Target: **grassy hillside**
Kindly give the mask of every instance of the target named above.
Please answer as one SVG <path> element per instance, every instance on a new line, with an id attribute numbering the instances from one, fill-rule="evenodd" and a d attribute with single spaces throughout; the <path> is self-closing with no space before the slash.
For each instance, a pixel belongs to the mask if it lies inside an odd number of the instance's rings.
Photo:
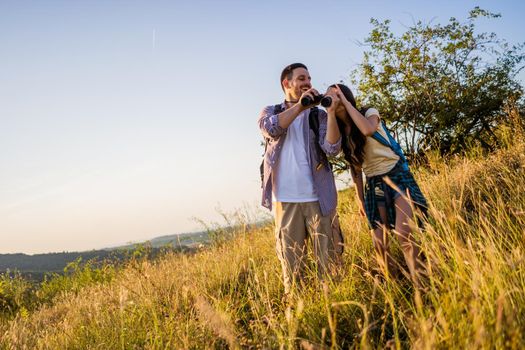
<path id="1" fill-rule="evenodd" d="M 415 290 L 406 278 L 382 279 L 377 276 L 371 241 L 365 222 L 358 214 L 353 194 L 350 190 L 341 192 L 339 208 L 346 240 L 344 264 L 339 275 L 321 283 L 309 272 L 307 287 L 292 298 L 284 298 L 280 267 L 275 253 L 273 227 L 269 225 L 251 230 L 240 224 L 233 240 L 219 242 L 192 255 L 169 253 L 157 261 L 134 260 L 124 268 L 112 273 L 110 278 L 91 279 L 80 288 L 66 288 L 32 310 L 25 309 L 3 320 L 0 325 L 1 349 L 57 349 L 286 348 L 322 349 L 327 348 L 506 348 L 525 348 L 525 146 L 521 141 L 490 155 L 477 154 L 445 160 L 429 155 L 430 167 L 417 173 L 422 189 L 430 201 L 430 219 L 425 231 L 416 235 L 427 258 L 427 277 L 424 290 Z M 394 243 L 394 254 L 402 261 L 399 247 Z"/>
<path id="2" fill-rule="evenodd" d="M 74 252 L 60 252 L 37 254 L 30 255 L 21 253 L 7 254 L 0 254 L 0 274 L 7 274 L 18 273 L 26 279 L 31 281 L 40 282 L 51 275 L 64 273 L 68 265 L 77 261 L 89 262 L 91 266 L 99 266 L 103 264 L 109 264 L 113 265 L 123 263 L 138 255 L 147 255 L 147 257 L 152 259 L 168 250 L 187 253 L 192 252 L 202 246 L 210 243 L 210 238 L 208 232 L 194 232 L 190 233 L 174 234 L 157 237 L 145 242 L 135 243 L 97 250 Z"/>
<path id="3" fill-rule="evenodd" d="M 152 239 L 145 242 L 137 243 L 132 243 L 120 246 L 115 247 L 107 248 L 107 250 L 124 249 L 134 249 L 138 246 L 143 245 L 147 245 L 153 248 L 163 248 L 168 246 L 176 248 L 180 248 L 184 249 L 193 248 L 208 244 L 210 240 L 208 233 L 204 231 L 200 232 L 186 233 L 168 235 L 156 237 Z"/>

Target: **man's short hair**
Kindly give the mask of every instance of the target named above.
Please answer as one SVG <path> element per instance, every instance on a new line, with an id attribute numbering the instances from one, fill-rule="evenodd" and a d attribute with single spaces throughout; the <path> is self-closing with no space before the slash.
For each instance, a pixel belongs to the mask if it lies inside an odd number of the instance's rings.
<path id="1" fill-rule="evenodd" d="M 309 69 L 303 64 L 301 63 L 292 63 L 284 68 L 281 74 L 280 82 L 283 90 L 284 91 L 283 81 L 286 79 L 291 80 L 293 76 L 293 70 L 294 70 L 298 68 L 303 68 L 307 70 Z"/>

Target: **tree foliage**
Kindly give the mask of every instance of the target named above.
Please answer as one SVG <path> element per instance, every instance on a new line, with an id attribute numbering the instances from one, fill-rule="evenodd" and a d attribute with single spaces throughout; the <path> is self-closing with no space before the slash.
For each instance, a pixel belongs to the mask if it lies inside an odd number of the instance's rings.
<path id="1" fill-rule="evenodd" d="M 418 21 L 397 37 L 391 30 L 389 20 L 381 22 L 375 19 L 370 20 L 374 27 L 365 42 L 370 48 L 365 51 L 363 61 L 353 73 L 354 82 L 358 86 L 361 104 L 375 106 L 395 132 L 408 154 L 415 154 L 430 147 L 439 149 L 444 153 L 456 153 L 474 142 L 488 149 L 494 148 L 498 141 L 494 131 L 500 123 L 505 122 L 505 105 L 509 100 L 518 101 L 523 93 L 523 88 L 515 78 L 524 65 L 523 44 L 511 46 L 493 33 L 475 33 L 476 20 L 482 17 L 497 18 L 501 16 L 476 7 L 471 11 L 467 21 L 461 22 L 452 17 L 446 25 L 426 24 Z"/>

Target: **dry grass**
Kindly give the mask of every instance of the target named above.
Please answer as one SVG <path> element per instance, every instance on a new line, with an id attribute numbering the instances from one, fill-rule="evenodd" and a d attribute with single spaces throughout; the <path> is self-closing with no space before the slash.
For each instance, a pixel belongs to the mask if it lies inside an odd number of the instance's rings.
<path id="1" fill-rule="evenodd" d="M 23 313 L 0 325 L 1 349 L 81 349 L 298 348 L 311 349 L 366 348 L 410 348 L 421 349 L 444 348 L 525 348 L 525 316 L 525 154 L 524 144 L 520 143 L 487 157 L 480 155 L 447 160 L 431 157 L 431 167 L 417 174 L 423 191 L 431 203 L 429 224 L 416 236 L 426 256 L 427 277 L 424 290 L 415 290 L 408 279 L 379 278 L 375 273 L 376 265 L 366 224 L 359 216 L 352 191 L 342 191 L 340 198 L 341 223 L 346 237 L 344 266 L 339 276 L 322 284 L 317 281 L 313 272 L 308 274 L 307 286 L 290 298 L 284 297 L 272 226 L 255 229 L 240 225 L 235 239 L 203 250 L 193 255 L 171 254 L 156 262 L 135 262 L 122 271 L 109 283 L 91 285 L 76 293 L 64 294 L 32 313 Z M 402 262 L 399 248 L 394 244 L 394 255 Z"/>

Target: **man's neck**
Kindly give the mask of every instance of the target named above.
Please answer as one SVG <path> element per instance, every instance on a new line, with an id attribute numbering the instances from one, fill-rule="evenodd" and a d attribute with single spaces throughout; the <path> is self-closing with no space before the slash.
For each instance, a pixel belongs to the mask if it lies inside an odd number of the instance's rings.
<path id="1" fill-rule="evenodd" d="M 294 96 L 293 96 L 290 94 L 286 94 L 285 97 L 285 103 L 287 108 L 289 108 L 298 103 L 299 99 Z"/>
<path id="2" fill-rule="evenodd" d="M 299 97 L 292 93 L 285 93 L 285 100 L 288 101 L 292 101 L 296 103 L 297 103 L 300 97 L 299 95 Z"/>
<path id="3" fill-rule="evenodd" d="M 285 101 L 286 108 L 290 108 L 294 106 L 298 101 L 294 100 L 285 100 L 284 103 Z"/>

